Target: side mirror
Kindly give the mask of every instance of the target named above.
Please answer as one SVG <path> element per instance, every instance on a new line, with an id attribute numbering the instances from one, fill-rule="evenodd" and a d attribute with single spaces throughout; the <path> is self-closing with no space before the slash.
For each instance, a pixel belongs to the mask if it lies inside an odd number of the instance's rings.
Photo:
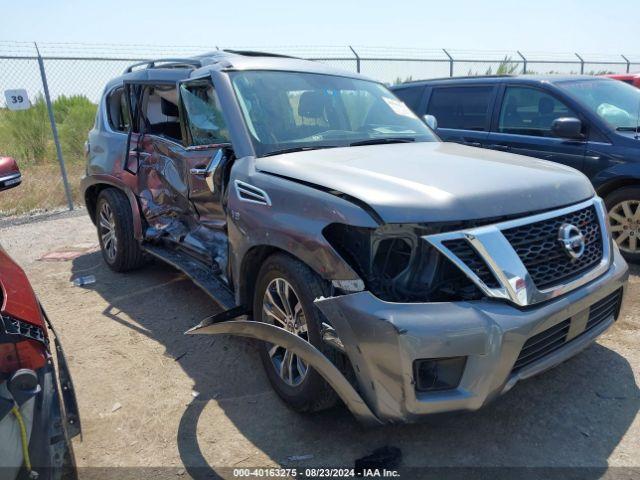
<path id="1" fill-rule="evenodd" d="M 438 127 L 438 123 L 436 117 L 432 115 L 428 114 L 427 114 L 423 116 L 423 120 L 426 124 L 428 126 L 433 130 L 436 130 Z"/>
<path id="2" fill-rule="evenodd" d="M 15 160 L 10 157 L 0 157 L 0 191 L 6 190 L 17 186 L 21 183 L 22 177 L 18 166 Z"/>
<path id="3" fill-rule="evenodd" d="M 573 139 L 583 138 L 582 131 L 582 123 L 579 119 L 572 117 L 562 117 L 554 120 L 551 126 L 551 131 L 553 135 L 560 138 Z"/>

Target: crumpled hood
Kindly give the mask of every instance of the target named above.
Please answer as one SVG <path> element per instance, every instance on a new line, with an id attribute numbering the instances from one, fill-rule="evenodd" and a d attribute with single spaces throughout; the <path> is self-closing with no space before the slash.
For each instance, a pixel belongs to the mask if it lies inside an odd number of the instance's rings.
<path id="1" fill-rule="evenodd" d="M 451 143 L 433 142 L 420 142 L 337 148 L 290 153 L 257 159 L 256 166 L 258 170 L 300 180 L 345 193 L 367 203 L 388 223 L 458 221 L 518 214 L 561 207 L 588 199 L 595 193 L 588 179 L 575 169 L 539 159 Z"/>

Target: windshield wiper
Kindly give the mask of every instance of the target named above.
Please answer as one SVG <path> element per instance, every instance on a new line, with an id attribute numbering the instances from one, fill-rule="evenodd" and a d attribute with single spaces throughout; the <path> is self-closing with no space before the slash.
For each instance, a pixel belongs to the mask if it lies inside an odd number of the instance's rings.
<path id="1" fill-rule="evenodd" d="M 320 149 L 335 148 L 339 147 L 335 145 L 323 145 L 321 146 L 306 146 L 294 147 L 283 149 L 273 151 L 266 153 L 262 155 L 263 157 L 289 153 L 293 153 L 298 152 L 316 150 Z"/>
<path id="2" fill-rule="evenodd" d="M 640 132 L 640 126 L 634 127 L 628 126 L 630 127 L 625 126 L 621 126 L 616 128 L 617 131 L 630 132 Z"/>
<path id="3" fill-rule="evenodd" d="M 374 145 L 378 144 L 401 143 L 410 143 L 415 141 L 415 138 L 409 137 L 389 137 L 387 138 L 373 138 L 365 140 L 357 141 L 349 144 L 351 146 Z"/>

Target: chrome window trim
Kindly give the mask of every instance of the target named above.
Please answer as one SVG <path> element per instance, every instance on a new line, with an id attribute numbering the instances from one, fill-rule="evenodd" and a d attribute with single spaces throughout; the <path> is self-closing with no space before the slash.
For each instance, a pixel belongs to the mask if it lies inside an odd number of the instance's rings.
<path id="1" fill-rule="evenodd" d="M 607 223 L 606 209 L 603 200 L 597 196 L 586 201 L 564 208 L 485 226 L 425 236 L 421 237 L 432 245 L 448 258 L 489 297 L 508 300 L 519 306 L 526 306 L 553 299 L 590 282 L 607 271 L 612 261 L 612 242 Z M 595 208 L 601 232 L 603 251 L 602 259 L 597 265 L 574 280 L 555 287 L 539 290 L 535 285 L 529 273 L 516 252 L 501 231 L 573 213 L 591 206 Z M 499 288 L 490 288 L 461 260 L 449 249 L 445 246 L 444 241 L 463 239 L 470 243 L 485 262 L 500 284 Z"/>

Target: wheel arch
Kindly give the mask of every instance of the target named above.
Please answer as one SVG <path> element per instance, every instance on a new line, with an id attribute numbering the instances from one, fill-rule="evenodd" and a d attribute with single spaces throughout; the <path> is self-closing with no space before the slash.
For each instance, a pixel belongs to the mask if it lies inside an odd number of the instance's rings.
<path id="1" fill-rule="evenodd" d="M 605 182 L 597 187 L 597 191 L 598 195 L 604 198 L 608 195 L 617 190 L 621 188 L 632 186 L 640 186 L 640 178 L 630 177 L 623 177 L 621 178 L 616 178 L 609 181 Z"/>
<path id="2" fill-rule="evenodd" d="M 266 259 L 275 254 L 283 254 L 300 262 L 309 268 L 321 278 L 323 278 L 322 274 L 311 267 L 309 264 L 302 259 L 288 251 L 277 246 L 264 244 L 252 246 L 245 254 L 240 262 L 239 277 L 236 282 L 236 300 L 239 305 L 245 305 L 251 308 L 253 304 L 253 297 L 259 272 Z"/>
<path id="3" fill-rule="evenodd" d="M 137 199 L 130 188 L 125 184 L 113 179 L 96 178 L 91 181 L 83 181 L 84 199 L 88 213 L 95 226 L 96 222 L 96 215 L 97 199 L 102 191 L 109 188 L 113 188 L 121 191 L 127 198 L 131 207 L 134 231 L 134 237 L 141 242 L 143 238 L 142 217 Z"/>

